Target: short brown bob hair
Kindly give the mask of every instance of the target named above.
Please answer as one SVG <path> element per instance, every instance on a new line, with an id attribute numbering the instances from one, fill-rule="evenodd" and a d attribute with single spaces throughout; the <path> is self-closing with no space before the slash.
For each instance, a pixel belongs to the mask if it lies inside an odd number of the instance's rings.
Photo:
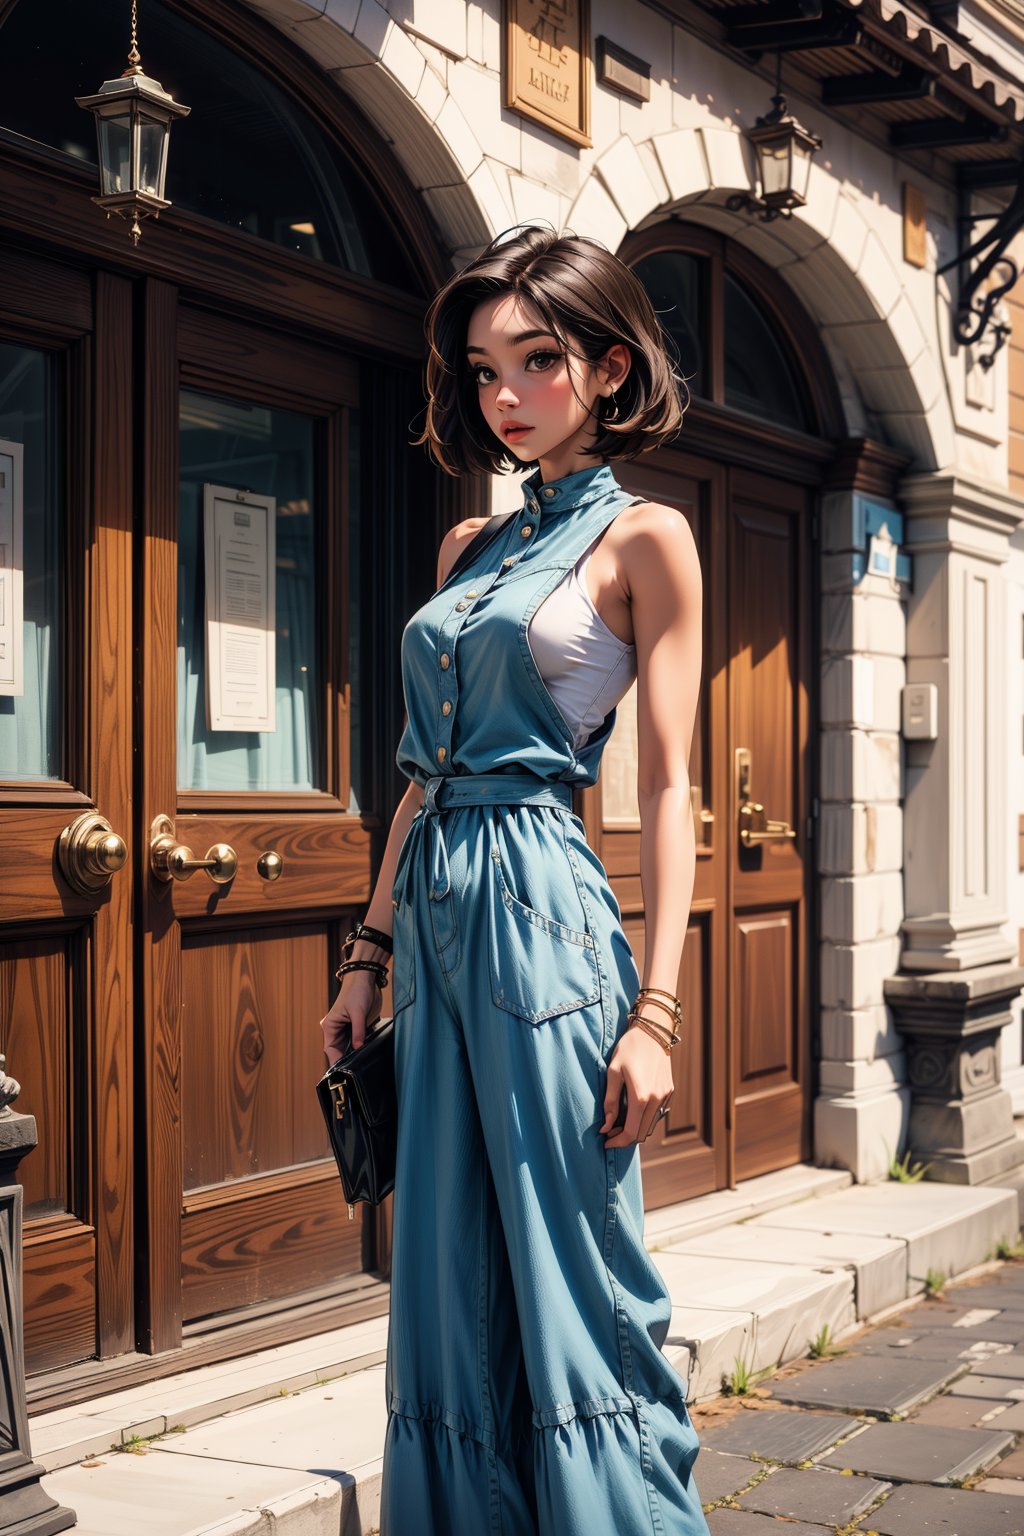
<path id="1" fill-rule="evenodd" d="M 598 362 L 614 344 L 626 344 L 632 357 L 628 375 L 616 392 L 614 421 L 607 418 L 610 402 L 601 397 L 597 415 L 598 431 L 591 452 L 602 459 L 633 458 L 676 435 L 690 398 L 687 384 L 677 370 L 650 298 L 638 277 L 598 240 L 526 225 L 495 237 L 479 256 L 445 282 L 430 304 L 424 324 L 429 347 L 426 366 L 427 422 L 416 443 L 426 445 L 436 461 L 451 475 L 523 469 L 487 426 L 480 409 L 477 383 L 466 354 L 469 319 L 480 302 L 515 292 L 531 304 L 566 351 L 590 363 Z"/>

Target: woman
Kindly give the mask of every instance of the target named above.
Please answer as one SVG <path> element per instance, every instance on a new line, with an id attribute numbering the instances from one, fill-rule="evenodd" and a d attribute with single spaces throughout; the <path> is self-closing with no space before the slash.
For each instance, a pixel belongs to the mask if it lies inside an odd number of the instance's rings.
<path id="1" fill-rule="evenodd" d="M 471 517 L 447 533 L 440 546 L 436 593 L 408 622 L 401 642 L 407 718 L 396 759 L 411 783 L 395 815 L 375 891 L 323 1030 L 331 1061 L 379 1014 L 378 973 L 392 946 L 399 1122 L 386 1383 L 389 1417 L 383 1464 L 381 1536 L 708 1536 L 692 1466 L 699 1450 L 681 1379 L 661 1353 L 672 1307 L 645 1245 L 639 1150 L 673 1094 L 671 1052 L 680 1011 L 674 993 L 693 886 L 695 851 L 687 769 L 701 670 L 701 573 L 692 534 L 678 511 L 625 494 L 608 462 L 655 447 L 677 432 L 688 395 L 666 356 L 659 323 L 639 280 L 598 242 L 528 227 L 496 241 L 441 289 L 428 313 L 427 419 L 422 441 L 451 474 L 533 466 L 520 512 L 498 521 Z M 646 923 L 643 988 L 606 875 L 571 807 L 572 787 L 595 783 L 617 702 L 637 676 L 641 866 Z"/>

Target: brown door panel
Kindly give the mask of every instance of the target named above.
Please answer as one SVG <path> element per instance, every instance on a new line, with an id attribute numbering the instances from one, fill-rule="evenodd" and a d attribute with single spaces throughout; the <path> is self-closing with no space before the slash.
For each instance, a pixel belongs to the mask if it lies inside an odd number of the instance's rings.
<path id="1" fill-rule="evenodd" d="M 364 904 L 369 900 L 370 832 L 358 818 L 343 816 L 280 815 L 276 817 L 208 814 L 200 816 L 179 815 L 174 822 L 175 836 L 201 860 L 213 844 L 227 843 L 238 856 L 238 871 L 230 884 L 215 884 L 203 869 L 194 871 L 187 880 L 170 882 L 169 890 L 175 916 L 181 920 L 216 914 L 229 921 L 240 914 Z M 282 858 L 281 874 L 270 881 L 258 874 L 258 860 L 269 850 Z"/>

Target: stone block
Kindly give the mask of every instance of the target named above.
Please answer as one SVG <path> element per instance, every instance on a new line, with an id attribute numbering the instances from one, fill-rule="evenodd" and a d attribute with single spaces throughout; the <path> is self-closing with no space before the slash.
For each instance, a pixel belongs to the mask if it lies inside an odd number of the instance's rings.
<path id="1" fill-rule="evenodd" d="M 623 134 L 597 161 L 597 169 L 602 181 L 628 225 L 634 228 L 661 202 L 659 194 L 651 184 L 634 143 Z"/>
<path id="2" fill-rule="evenodd" d="M 900 958 L 900 941 L 897 936 L 843 946 L 827 940 L 820 945 L 821 977 L 820 994 L 824 1007 L 855 1010 L 881 1004 L 884 1000 L 883 990 L 886 979 L 897 971 Z"/>
<path id="3" fill-rule="evenodd" d="M 903 865 L 903 812 L 899 804 L 845 804 L 826 801 L 819 809 L 817 869 L 823 874 L 859 874 L 901 870 Z"/>
<path id="4" fill-rule="evenodd" d="M 510 172 L 509 183 L 516 220 L 521 223 L 534 222 L 549 224 L 556 229 L 560 229 L 562 201 L 561 194 L 533 180 Z"/>
<path id="5" fill-rule="evenodd" d="M 874 662 L 869 655 L 826 655 L 821 662 L 820 718 L 824 725 L 846 725 L 868 728 L 883 724 L 874 718 Z"/>
<path id="6" fill-rule="evenodd" d="M 822 877 L 820 882 L 821 912 L 820 937 L 840 944 L 853 944 L 898 935 L 904 914 L 902 874 L 897 872 Z"/>
<path id="7" fill-rule="evenodd" d="M 846 727 L 826 728 L 821 732 L 821 799 L 828 801 L 899 801 L 902 789 L 901 738 L 896 732 L 868 731 Z"/>
<path id="8" fill-rule="evenodd" d="M 700 196 L 708 190 L 710 185 L 709 174 L 702 138 L 698 130 L 685 127 L 653 137 L 652 143 L 672 199 L 679 201 Z"/>
<path id="9" fill-rule="evenodd" d="M 700 130 L 703 142 L 711 187 L 726 190 L 753 190 L 752 162 L 748 162 L 744 138 L 737 128 L 705 127 Z"/>
<path id="10" fill-rule="evenodd" d="M 871 1061 L 897 1053 L 902 1054 L 902 1040 L 895 1026 L 891 1012 L 883 1003 L 861 1009 L 824 1009 L 820 1017 L 820 1049 L 822 1058 L 843 1061 L 861 1060 Z"/>
<path id="11" fill-rule="evenodd" d="M 600 239 L 613 251 L 619 246 L 627 231 L 628 225 L 606 189 L 593 175 L 587 181 L 569 212 L 568 223 L 575 233 L 582 235 L 593 235 Z"/>
<path id="12" fill-rule="evenodd" d="M 992 1466 L 1013 1446 L 1014 1436 L 1005 1432 L 968 1429 L 898 1422 L 869 1425 L 862 1432 L 822 1458 L 819 1464 L 904 1481 L 945 1484 L 964 1479 Z M 915 1361 L 892 1361 L 891 1366 L 898 1374 L 901 1367 L 913 1376 Z"/>
<path id="13" fill-rule="evenodd" d="M 521 166 L 522 118 L 504 109 L 500 76 L 467 60 L 449 64 L 448 87 L 466 122 L 471 125 L 484 155 L 517 172 Z M 443 127 L 444 119 L 440 119 L 438 127 Z"/>
<path id="14" fill-rule="evenodd" d="M 483 153 L 479 139 L 450 91 L 436 119 L 436 128 L 443 138 L 451 155 L 464 176 L 468 178 L 481 162 Z"/>
<path id="15" fill-rule="evenodd" d="M 871 654 L 904 658 L 906 653 L 906 619 L 905 604 L 898 594 L 874 596 L 858 591 L 823 595 L 821 606 L 822 630 L 822 649 L 827 652 Z"/>
<path id="16" fill-rule="evenodd" d="M 963 1532 L 973 1536 L 1015 1536 L 1022 1528 L 1022 1511 L 1013 1497 L 969 1490 L 910 1485 L 897 1488 L 871 1516 L 871 1526 L 878 1536 L 921 1536 L 925 1532 Z"/>
<path id="17" fill-rule="evenodd" d="M 842 1477 L 836 1473 L 817 1469 L 802 1471 L 783 1467 L 763 1480 L 736 1501 L 741 1507 L 787 1520 L 804 1519 L 815 1522 L 827 1521 L 834 1527 L 848 1524 L 869 1508 L 890 1485 L 871 1477 Z"/>
<path id="18" fill-rule="evenodd" d="M 468 42 L 467 7 L 464 0 L 390 0 L 395 18 L 409 30 L 426 39 L 449 55 L 459 59 L 466 56 Z"/>
<path id="19" fill-rule="evenodd" d="M 819 1082 L 822 1093 L 830 1095 L 852 1094 L 857 1095 L 892 1091 L 903 1085 L 905 1078 L 905 1061 L 901 1051 L 871 1061 L 859 1060 L 824 1060 L 820 1063 Z"/>
<path id="20" fill-rule="evenodd" d="M 819 1092 L 814 1103 L 814 1144 L 816 1159 L 824 1165 L 849 1169 L 859 1184 L 867 1184 L 887 1175 L 891 1156 L 901 1144 L 909 1112 L 910 1095 L 905 1086 L 891 1091 L 854 1095 L 829 1095 Z"/>

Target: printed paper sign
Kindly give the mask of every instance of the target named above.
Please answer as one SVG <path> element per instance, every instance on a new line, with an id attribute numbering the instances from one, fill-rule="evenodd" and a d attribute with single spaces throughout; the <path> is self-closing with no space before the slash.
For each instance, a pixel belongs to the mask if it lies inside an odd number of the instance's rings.
<path id="1" fill-rule="evenodd" d="M 275 690 L 276 670 L 275 553 L 276 499 L 207 483 L 204 487 L 204 528 L 207 644 L 206 663 L 208 730 L 275 732 Z"/>
<path id="2" fill-rule="evenodd" d="M 0 440 L 0 696 L 24 696 L 23 603 L 23 449 L 22 444 Z"/>

